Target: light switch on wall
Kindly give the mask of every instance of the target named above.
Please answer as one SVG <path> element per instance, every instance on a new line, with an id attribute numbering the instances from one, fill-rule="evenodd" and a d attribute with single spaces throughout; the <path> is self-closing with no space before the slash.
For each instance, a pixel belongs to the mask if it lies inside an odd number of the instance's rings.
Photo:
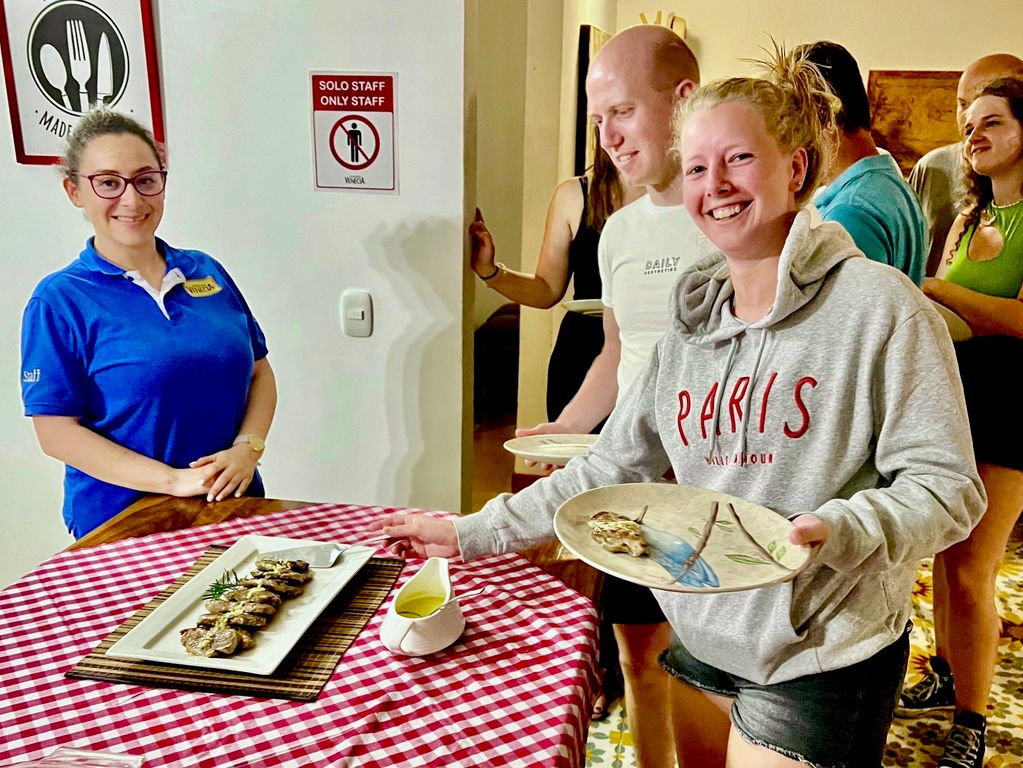
<path id="1" fill-rule="evenodd" d="M 348 336 L 357 337 L 367 337 L 372 334 L 373 324 L 373 313 L 371 296 L 366 290 L 351 288 L 343 290 L 340 306 L 340 314 L 343 332 Z"/>

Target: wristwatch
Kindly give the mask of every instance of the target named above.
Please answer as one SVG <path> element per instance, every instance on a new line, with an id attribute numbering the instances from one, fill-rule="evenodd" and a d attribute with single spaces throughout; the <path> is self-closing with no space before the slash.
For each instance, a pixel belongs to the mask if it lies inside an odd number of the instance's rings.
<path id="1" fill-rule="evenodd" d="M 265 439 L 256 434 L 243 434 L 235 438 L 233 445 L 245 442 L 252 450 L 258 454 L 262 454 L 265 449 Z"/>

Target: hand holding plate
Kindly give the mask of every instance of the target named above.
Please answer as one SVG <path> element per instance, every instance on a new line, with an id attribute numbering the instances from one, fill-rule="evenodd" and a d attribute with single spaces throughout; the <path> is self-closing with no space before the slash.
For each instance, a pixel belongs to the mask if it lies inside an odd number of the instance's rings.
<path id="1" fill-rule="evenodd" d="M 808 545 L 813 546 L 822 544 L 828 539 L 829 529 L 827 522 L 818 516 L 811 514 L 804 514 L 792 519 L 793 528 L 789 536 L 790 542 L 797 545 Z"/>
<path id="2" fill-rule="evenodd" d="M 517 438 L 548 434 L 568 434 L 572 431 L 564 424 L 556 421 L 552 422 L 541 423 L 531 428 L 517 428 L 515 431 L 515 437 Z M 526 467 L 530 467 L 539 465 L 542 470 L 549 473 L 557 469 L 562 465 L 533 461 L 527 458 L 523 458 Z"/>

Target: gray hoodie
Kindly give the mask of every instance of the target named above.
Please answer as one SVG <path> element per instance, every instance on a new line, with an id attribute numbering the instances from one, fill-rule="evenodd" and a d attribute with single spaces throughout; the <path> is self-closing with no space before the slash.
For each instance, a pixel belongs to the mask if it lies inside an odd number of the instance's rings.
<path id="1" fill-rule="evenodd" d="M 985 509 L 984 491 L 976 470 L 961 385 L 947 328 L 922 293 L 898 270 L 864 259 L 840 224 L 824 223 L 812 205 L 797 214 L 781 255 L 775 303 L 767 316 L 754 323 L 742 323 L 731 312 L 733 290 L 724 256 L 712 253 L 681 275 L 672 300 L 672 325 L 657 345 L 647 367 L 615 409 L 593 450 L 515 496 L 503 495 L 455 524 L 463 557 L 522 549 L 552 537 L 552 516 L 562 502 L 583 490 L 612 484 L 657 481 L 670 466 L 680 482 L 735 494 L 792 517 L 811 512 L 828 522 L 829 536 L 811 566 L 792 582 L 744 592 L 700 594 L 653 591 L 680 641 L 700 661 L 763 685 L 855 664 L 899 638 L 909 617 L 916 562 L 966 537 Z"/>

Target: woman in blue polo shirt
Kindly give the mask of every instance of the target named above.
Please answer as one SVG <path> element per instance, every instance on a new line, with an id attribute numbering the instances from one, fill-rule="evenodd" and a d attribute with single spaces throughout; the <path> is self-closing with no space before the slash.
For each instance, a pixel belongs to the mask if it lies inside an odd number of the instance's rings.
<path id="1" fill-rule="evenodd" d="M 163 215 L 166 174 L 154 136 L 130 117 L 101 108 L 86 115 L 73 131 L 64 160 L 64 187 L 72 204 L 83 210 L 96 232 L 73 263 L 41 280 L 25 310 L 22 331 L 22 397 L 43 451 L 66 464 L 63 515 L 71 533 L 79 538 L 148 493 L 206 497 L 209 502 L 243 494 L 263 495 L 262 482 L 256 469 L 276 406 L 276 388 L 263 334 L 232 279 L 218 262 L 202 252 L 173 248 L 154 235 Z"/>

